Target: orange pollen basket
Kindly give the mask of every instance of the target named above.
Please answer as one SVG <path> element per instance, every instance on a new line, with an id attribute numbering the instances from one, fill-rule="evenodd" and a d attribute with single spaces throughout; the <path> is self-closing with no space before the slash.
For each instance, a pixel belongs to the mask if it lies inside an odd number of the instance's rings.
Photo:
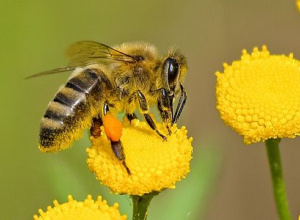
<path id="1" fill-rule="evenodd" d="M 103 124 L 106 135 L 113 141 L 119 141 L 121 137 L 122 133 L 122 129 L 123 129 L 121 121 L 118 118 L 111 114 L 106 114 L 103 119 Z"/>

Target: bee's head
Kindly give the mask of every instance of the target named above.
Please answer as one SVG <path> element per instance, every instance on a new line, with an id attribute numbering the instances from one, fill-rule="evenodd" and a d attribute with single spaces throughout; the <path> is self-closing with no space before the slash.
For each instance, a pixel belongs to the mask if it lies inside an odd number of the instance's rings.
<path id="1" fill-rule="evenodd" d="M 165 85 L 164 85 L 167 89 L 175 95 L 179 92 L 180 88 L 180 85 L 183 81 L 186 74 L 187 68 L 186 58 L 182 55 L 182 54 L 175 50 L 169 52 L 168 56 L 165 59 L 162 68 L 162 73 Z"/>

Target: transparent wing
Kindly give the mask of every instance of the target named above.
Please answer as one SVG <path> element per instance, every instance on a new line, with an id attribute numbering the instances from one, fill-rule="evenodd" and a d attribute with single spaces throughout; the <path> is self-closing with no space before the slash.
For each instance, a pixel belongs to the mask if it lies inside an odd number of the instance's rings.
<path id="1" fill-rule="evenodd" d="M 63 67 L 59 68 L 56 68 L 51 70 L 45 71 L 35 74 L 29 76 L 24 79 L 29 79 L 42 76 L 53 74 L 62 72 L 71 71 L 75 69 L 76 68 L 70 67 Z"/>
<path id="2" fill-rule="evenodd" d="M 104 44 L 92 41 L 81 41 L 72 45 L 67 49 L 66 54 L 69 60 L 69 65 L 65 67 L 57 68 L 50 70 L 41 72 L 30 76 L 24 79 L 28 79 L 46 75 L 74 70 L 77 67 L 81 67 L 97 63 L 120 62 L 136 62 L 137 58 L 117 50 Z"/>
<path id="3" fill-rule="evenodd" d="M 67 56 L 69 59 L 69 65 L 73 67 L 84 66 L 89 64 L 98 63 L 112 62 L 116 61 L 125 62 L 136 62 L 136 58 L 130 55 L 124 53 L 106 45 L 101 43 L 90 41 L 81 41 L 72 45 L 68 48 L 66 52 Z"/>

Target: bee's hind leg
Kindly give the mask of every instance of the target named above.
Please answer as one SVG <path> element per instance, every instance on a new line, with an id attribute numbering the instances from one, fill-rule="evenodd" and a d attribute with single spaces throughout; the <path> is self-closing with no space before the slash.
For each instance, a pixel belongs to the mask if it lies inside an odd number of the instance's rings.
<path id="1" fill-rule="evenodd" d="M 121 140 L 114 141 L 112 140 L 108 137 L 109 138 L 111 143 L 111 147 L 115 155 L 119 161 L 121 161 L 126 170 L 129 175 L 131 175 L 131 173 L 127 165 L 126 164 L 125 160 L 125 156 L 122 143 Z M 109 106 L 107 102 L 105 102 L 103 108 L 103 112 L 104 118 L 109 111 Z M 105 127 L 105 124 L 104 125 Z"/>
<path id="2" fill-rule="evenodd" d="M 119 160 L 121 161 L 126 170 L 129 175 L 131 175 L 131 173 L 129 169 L 126 164 L 125 159 L 125 155 L 123 149 L 122 143 L 121 140 L 117 141 L 114 141 L 110 140 L 111 142 L 111 146 L 113 151 L 115 155 L 118 159 Z"/>

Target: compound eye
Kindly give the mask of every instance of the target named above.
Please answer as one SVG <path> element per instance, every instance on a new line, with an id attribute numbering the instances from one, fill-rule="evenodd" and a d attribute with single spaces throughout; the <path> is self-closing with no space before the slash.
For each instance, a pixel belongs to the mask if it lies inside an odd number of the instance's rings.
<path id="1" fill-rule="evenodd" d="M 169 84 L 173 83 L 176 79 L 178 75 L 179 71 L 179 65 L 177 61 L 178 60 L 176 60 L 172 58 L 167 58 L 164 63 L 163 69 L 164 67 L 164 73 L 167 74 L 168 78 L 168 80 Z"/>

